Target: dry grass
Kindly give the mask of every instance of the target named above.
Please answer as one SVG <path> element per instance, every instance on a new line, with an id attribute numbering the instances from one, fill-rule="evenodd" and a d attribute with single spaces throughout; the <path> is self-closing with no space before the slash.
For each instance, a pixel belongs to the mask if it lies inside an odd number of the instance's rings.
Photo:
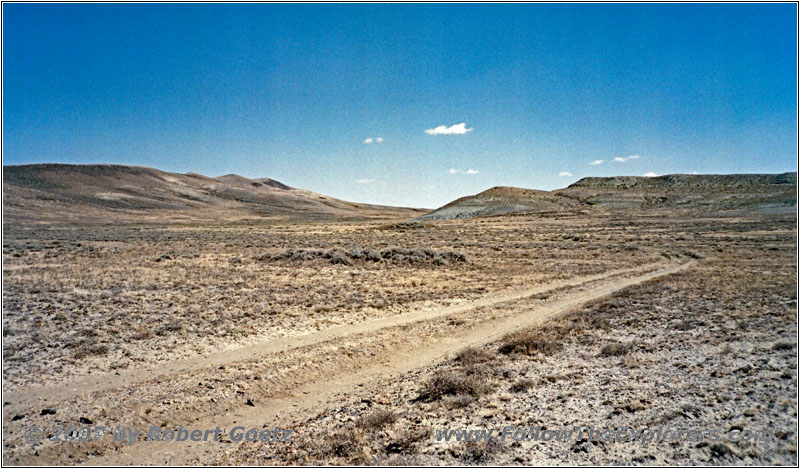
<path id="1" fill-rule="evenodd" d="M 57 225 L 44 228 L 4 225 L 3 331 L 4 377 L 17 385 L 46 374 L 53 381 L 112 363 L 117 368 L 129 368 L 174 357 L 203 353 L 277 336 L 307 333 L 336 324 L 397 314 L 423 304 L 475 299 L 492 292 L 648 263 L 661 258 L 658 250 L 640 249 L 623 257 L 621 244 L 644 244 L 643 234 L 612 227 L 602 237 L 595 234 L 594 224 L 579 220 L 498 220 L 443 223 L 271 225 L 266 224 L 202 226 L 126 225 L 94 226 Z M 77 329 L 95 330 L 98 335 L 90 340 L 74 336 Z M 563 241 L 559 235 L 567 226 L 581 241 Z"/>

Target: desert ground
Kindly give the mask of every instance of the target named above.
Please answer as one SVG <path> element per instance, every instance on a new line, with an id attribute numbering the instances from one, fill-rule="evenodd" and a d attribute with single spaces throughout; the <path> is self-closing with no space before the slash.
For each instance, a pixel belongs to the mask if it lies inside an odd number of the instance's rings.
<path id="1" fill-rule="evenodd" d="M 210 464 L 292 465 L 297 464 L 463 465 L 592 464 L 797 464 L 797 218 L 793 212 L 771 210 L 785 201 L 768 200 L 770 210 L 748 210 L 738 203 L 725 213 L 674 210 L 596 209 L 588 213 L 580 200 L 560 208 L 471 218 L 434 216 L 418 218 L 422 211 L 366 206 L 357 216 L 261 217 L 250 213 L 224 220 L 172 220 L 152 215 L 103 222 L 104 211 L 64 220 L 55 215 L 74 212 L 64 201 L 35 196 L 52 217 L 40 219 L 25 210 L 18 193 L 4 192 L 16 204 L 3 230 L 3 463 L 11 465 Z M 765 432 L 763 441 L 600 442 L 596 441 L 436 441 L 436 430 L 588 426 L 641 429 L 661 426 Z M 145 441 L 151 426 L 165 430 L 222 428 L 222 441 Z M 291 441 L 233 441 L 228 434 L 232 428 L 292 430 Z M 96 438 L 98 427 L 144 430 L 131 441 L 114 441 L 110 432 Z M 39 190 L 42 184 L 18 177 L 25 192 Z M 102 206 L 128 215 L 138 207 Z M 285 188 L 257 188 L 270 197 Z M 30 438 L 31 426 L 42 430 L 41 438 Z M 57 428 L 74 428 L 58 436 Z"/>

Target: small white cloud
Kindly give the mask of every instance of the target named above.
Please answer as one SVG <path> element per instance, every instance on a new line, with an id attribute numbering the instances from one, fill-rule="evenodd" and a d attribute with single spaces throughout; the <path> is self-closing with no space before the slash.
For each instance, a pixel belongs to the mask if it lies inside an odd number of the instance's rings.
<path id="1" fill-rule="evenodd" d="M 693 171 L 689 174 L 696 175 L 700 174 L 696 171 Z"/>
<path id="2" fill-rule="evenodd" d="M 655 177 L 659 176 L 659 175 L 653 172 L 648 172 L 644 174 L 643 177 Z"/>
<path id="3" fill-rule="evenodd" d="M 605 161 L 601 159 L 598 160 L 596 160 L 589 163 L 589 165 L 594 166 L 602 164 Z"/>
<path id="4" fill-rule="evenodd" d="M 472 175 L 479 174 L 479 171 L 471 168 L 466 170 L 466 171 L 459 169 L 453 168 L 448 169 L 448 174 L 459 174 Z"/>
<path id="5" fill-rule="evenodd" d="M 362 142 L 365 144 L 370 144 L 374 142 L 373 138 L 367 138 Z"/>
<path id="6" fill-rule="evenodd" d="M 569 177 L 573 176 L 573 174 L 567 171 L 563 171 L 558 173 L 558 176 L 563 177 Z"/>
<path id="7" fill-rule="evenodd" d="M 381 137 L 378 137 L 375 139 L 376 143 L 381 143 L 385 140 Z"/>
<path id="8" fill-rule="evenodd" d="M 626 157 L 617 157 L 613 158 L 613 161 L 618 162 L 625 162 L 629 160 L 634 160 L 640 158 L 640 155 L 636 154 L 637 155 L 630 155 Z"/>
<path id="9" fill-rule="evenodd" d="M 375 182 L 375 179 L 363 178 L 362 179 L 358 179 L 356 182 L 360 184 L 369 184 Z"/>
<path id="10" fill-rule="evenodd" d="M 473 128 L 467 128 L 465 123 L 460 123 L 453 125 L 449 126 L 441 125 L 437 127 L 425 130 L 425 133 L 432 135 L 456 135 L 465 134 L 474 130 Z"/>

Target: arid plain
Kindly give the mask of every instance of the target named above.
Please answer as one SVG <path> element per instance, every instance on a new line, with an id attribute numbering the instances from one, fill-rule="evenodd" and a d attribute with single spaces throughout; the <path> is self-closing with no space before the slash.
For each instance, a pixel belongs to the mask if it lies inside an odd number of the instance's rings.
<path id="1" fill-rule="evenodd" d="M 797 464 L 797 264 L 796 173 L 768 176 L 691 176 L 584 180 L 559 192 L 496 188 L 432 211 L 354 204 L 287 187 L 275 181 L 165 173 L 147 168 L 42 166 L 4 168 L 3 283 L 3 460 L 4 464 L 385 464 Z M 630 443 L 513 441 L 473 442 L 436 441 L 435 430 L 538 426 L 548 428 L 580 426 L 651 428 L 662 426 L 764 431 L 770 436 L 763 441 Z M 149 429 L 276 428 L 293 430 L 292 441 L 152 442 L 140 435 L 130 445 L 105 436 L 87 441 L 49 441 L 55 427 Z M 44 429 L 43 439 L 31 442 L 26 428 Z"/>

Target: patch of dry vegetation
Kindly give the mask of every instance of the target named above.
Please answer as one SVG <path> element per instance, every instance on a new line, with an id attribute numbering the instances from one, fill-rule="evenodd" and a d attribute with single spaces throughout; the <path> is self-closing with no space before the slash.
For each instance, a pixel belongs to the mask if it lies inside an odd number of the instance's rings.
<path id="1" fill-rule="evenodd" d="M 303 249 L 283 251 L 277 254 L 257 256 L 256 260 L 303 262 L 322 260 L 335 264 L 352 265 L 356 262 L 387 262 L 412 264 L 421 263 L 431 263 L 437 265 L 446 265 L 452 262 L 463 262 L 467 260 L 464 254 L 449 250 L 438 250 L 425 248 L 421 249 L 408 249 L 397 247 L 391 247 L 382 250 L 356 248 L 352 249 L 335 248 L 326 250 Z"/>

